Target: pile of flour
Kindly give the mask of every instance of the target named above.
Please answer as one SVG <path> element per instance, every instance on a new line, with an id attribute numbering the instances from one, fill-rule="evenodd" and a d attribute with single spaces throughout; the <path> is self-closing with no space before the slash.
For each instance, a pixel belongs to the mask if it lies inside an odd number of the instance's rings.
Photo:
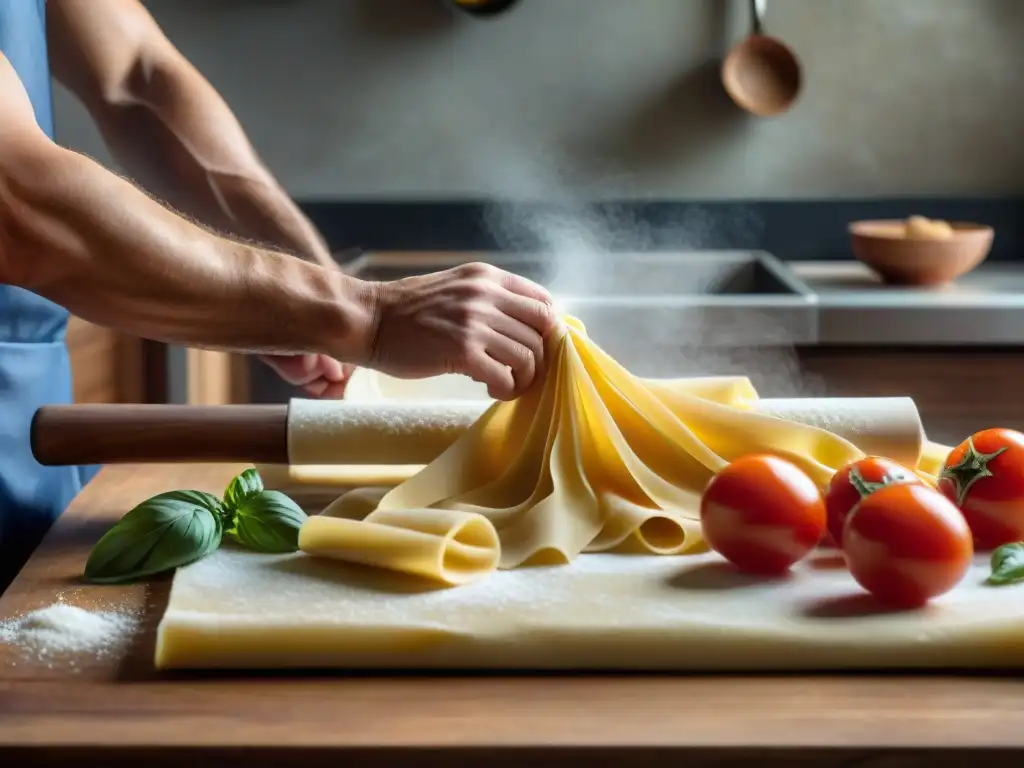
<path id="1" fill-rule="evenodd" d="M 100 657 L 121 651 L 129 644 L 138 625 L 138 618 L 130 614 L 116 611 L 92 611 L 61 602 L 57 602 L 51 605 L 0 623 L 0 644 L 15 645 L 27 655 L 43 660 L 61 656 L 84 654 Z"/>

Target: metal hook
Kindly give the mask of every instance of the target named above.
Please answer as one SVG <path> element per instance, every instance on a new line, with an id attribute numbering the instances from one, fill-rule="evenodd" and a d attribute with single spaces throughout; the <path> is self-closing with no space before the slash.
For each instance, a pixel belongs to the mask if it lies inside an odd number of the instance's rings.
<path id="1" fill-rule="evenodd" d="M 764 28 L 764 19 L 766 12 L 767 0 L 751 0 L 750 4 L 752 20 L 752 34 L 757 35 L 762 35 Z"/>

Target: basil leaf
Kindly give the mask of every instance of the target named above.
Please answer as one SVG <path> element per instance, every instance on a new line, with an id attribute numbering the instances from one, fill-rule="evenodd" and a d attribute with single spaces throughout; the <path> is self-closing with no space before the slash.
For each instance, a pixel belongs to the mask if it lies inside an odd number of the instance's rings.
<path id="1" fill-rule="evenodd" d="M 213 495 L 196 491 L 172 491 L 152 497 L 133 508 L 96 543 L 85 566 L 85 579 L 98 583 L 116 583 L 153 575 L 196 561 L 214 551 L 220 544 L 223 532 L 221 502 Z"/>
<path id="2" fill-rule="evenodd" d="M 237 510 L 248 498 L 264 490 L 264 486 L 258 471 L 254 468 L 250 468 L 233 478 L 225 490 L 223 501 L 229 511 Z"/>
<path id="3" fill-rule="evenodd" d="M 235 512 L 234 526 L 228 533 L 244 547 L 257 552 L 272 554 L 297 552 L 299 531 L 307 516 L 295 502 L 283 493 L 272 490 L 265 490 L 248 498 Z"/>
<path id="4" fill-rule="evenodd" d="M 986 582 L 991 585 L 1006 585 L 1024 581 L 1024 543 L 1011 543 L 998 547 L 991 556 L 991 564 L 992 572 Z"/>

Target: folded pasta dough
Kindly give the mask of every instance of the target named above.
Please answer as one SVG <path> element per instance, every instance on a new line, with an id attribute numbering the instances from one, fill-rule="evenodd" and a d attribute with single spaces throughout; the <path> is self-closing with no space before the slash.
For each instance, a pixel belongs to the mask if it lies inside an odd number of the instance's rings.
<path id="1" fill-rule="evenodd" d="M 495 570 L 499 560 L 500 546 L 498 536 L 491 522 L 481 515 L 454 510 L 429 509 L 425 510 L 377 510 L 362 520 L 328 516 L 309 517 L 300 530 L 299 549 L 310 555 L 325 557 L 398 571 L 453 585 L 465 584 L 483 577 Z"/>
<path id="2" fill-rule="evenodd" d="M 494 403 L 432 463 L 382 496 L 367 521 L 387 512 L 427 518 L 441 510 L 481 516 L 491 522 L 500 542 L 499 568 L 512 568 L 528 562 L 570 562 L 582 552 L 634 549 L 663 554 L 675 554 L 705 549 L 699 526 L 699 497 L 710 478 L 731 461 L 746 454 L 764 452 L 789 458 L 823 487 L 838 468 L 867 454 L 854 442 L 821 426 L 791 421 L 778 414 L 759 412 L 757 393 L 747 378 L 648 381 L 631 375 L 590 340 L 581 325 L 570 317 L 549 341 L 549 374 L 519 399 Z M 330 506 L 324 515 L 346 521 L 333 526 L 339 535 L 355 535 L 355 519 L 369 507 L 368 496 L 349 493 Z M 356 546 L 336 543 L 338 551 L 352 552 Z M 381 531 L 381 535 L 400 535 L 394 531 Z"/>

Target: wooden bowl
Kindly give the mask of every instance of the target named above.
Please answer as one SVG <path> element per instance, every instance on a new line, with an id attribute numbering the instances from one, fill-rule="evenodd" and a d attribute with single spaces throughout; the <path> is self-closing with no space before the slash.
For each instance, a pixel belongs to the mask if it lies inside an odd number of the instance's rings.
<path id="1" fill-rule="evenodd" d="M 907 236 L 905 220 L 867 220 L 850 223 L 849 228 L 854 256 L 873 270 L 887 283 L 897 285 L 939 285 L 951 282 L 974 269 L 989 255 L 994 239 L 994 232 L 991 226 L 959 222 L 948 222 L 953 231 L 945 237 Z"/>

